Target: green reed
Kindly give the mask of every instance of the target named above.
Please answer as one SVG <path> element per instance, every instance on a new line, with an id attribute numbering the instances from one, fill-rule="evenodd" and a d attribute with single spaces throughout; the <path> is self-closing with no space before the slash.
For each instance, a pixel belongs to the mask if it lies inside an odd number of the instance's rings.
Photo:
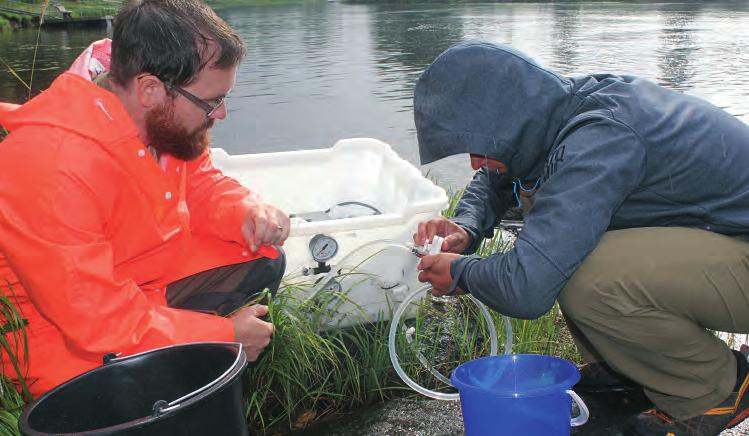
<path id="1" fill-rule="evenodd" d="M 7 283 L 7 288 L 0 291 L 0 358 L 7 359 L 13 369 L 13 374 L 7 374 L 0 372 L 0 434 L 18 434 L 17 421 L 25 404 L 32 399 L 24 378 L 25 369 L 22 363 L 26 361 L 28 353 L 26 334 L 26 322 L 13 303 L 15 296 L 11 285 Z M 15 384 L 11 382 L 10 378 L 18 380 L 19 391 Z M 0 370 L 4 368 L 3 361 L 0 360 Z"/>

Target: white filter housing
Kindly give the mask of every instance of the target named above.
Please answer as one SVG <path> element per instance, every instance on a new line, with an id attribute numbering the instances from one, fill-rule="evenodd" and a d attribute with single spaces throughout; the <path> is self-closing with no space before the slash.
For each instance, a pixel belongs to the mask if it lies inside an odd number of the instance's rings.
<path id="1" fill-rule="evenodd" d="M 213 161 L 225 174 L 236 179 L 260 196 L 265 201 L 281 208 L 292 216 L 291 234 L 283 247 L 287 255 L 286 283 L 305 284 L 299 292 L 312 292 L 316 280 L 320 280 L 325 274 L 312 272 L 319 264 L 312 256 L 310 243 L 317 234 L 333 239 L 333 247 L 337 243 L 337 252 L 322 264 L 337 272 L 331 286 L 340 284 L 345 296 L 331 306 L 330 324 L 344 326 L 368 321 L 387 320 L 394 308 L 412 290 L 422 286 L 417 279 L 416 265 L 419 260 L 401 245 L 409 244 L 419 222 L 438 216 L 447 205 L 448 199 L 444 190 L 425 178 L 417 168 L 397 155 L 387 144 L 369 137 L 339 140 L 332 148 L 272 153 L 229 155 L 222 149 L 213 149 Z M 395 244 L 375 243 L 383 240 L 394 241 Z M 332 254 L 328 243 L 326 256 Z"/>

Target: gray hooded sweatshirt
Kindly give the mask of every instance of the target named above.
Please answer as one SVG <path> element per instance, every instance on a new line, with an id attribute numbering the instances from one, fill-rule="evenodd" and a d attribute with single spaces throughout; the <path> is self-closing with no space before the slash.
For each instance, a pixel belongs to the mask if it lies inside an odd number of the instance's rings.
<path id="1" fill-rule="evenodd" d="M 509 175 L 483 169 L 478 171 L 462 197 L 453 220 L 467 230 L 474 240 L 466 254 L 474 252 L 484 237 L 490 237 L 504 212 L 515 203 L 510 180 L 518 178 L 529 184 L 539 182 L 532 209 L 524 217 L 524 228 L 511 251 L 486 257 L 465 256 L 451 264 L 452 282 L 499 312 L 518 318 L 537 318 L 549 310 L 564 285 L 607 230 L 638 227 L 675 226 L 698 228 L 729 235 L 749 234 L 749 126 L 702 99 L 675 92 L 639 77 L 604 74 L 566 78 L 543 68 L 524 55 L 506 46 L 472 41 L 453 46 L 438 57 L 421 76 L 415 88 L 414 111 L 422 165 L 458 153 L 480 154 L 507 164 Z"/>

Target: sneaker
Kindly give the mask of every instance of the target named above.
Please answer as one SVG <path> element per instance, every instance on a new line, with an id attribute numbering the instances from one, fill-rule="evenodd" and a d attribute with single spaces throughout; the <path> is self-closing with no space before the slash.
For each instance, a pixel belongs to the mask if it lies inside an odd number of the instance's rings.
<path id="1" fill-rule="evenodd" d="M 579 367 L 580 375 L 580 380 L 573 388 L 574 391 L 580 393 L 593 393 L 616 392 L 632 391 L 642 389 L 635 382 L 611 369 L 605 362 L 594 362 L 585 364 Z"/>
<path id="2" fill-rule="evenodd" d="M 733 392 L 727 399 L 715 408 L 710 409 L 701 415 L 685 420 L 680 421 L 673 418 L 661 411 L 653 408 L 639 414 L 632 418 L 626 423 L 629 434 L 641 436 L 651 435 L 667 436 L 716 436 L 724 430 L 734 427 L 749 416 L 749 396 L 746 392 L 749 385 L 749 374 L 744 379 L 737 392 Z"/>

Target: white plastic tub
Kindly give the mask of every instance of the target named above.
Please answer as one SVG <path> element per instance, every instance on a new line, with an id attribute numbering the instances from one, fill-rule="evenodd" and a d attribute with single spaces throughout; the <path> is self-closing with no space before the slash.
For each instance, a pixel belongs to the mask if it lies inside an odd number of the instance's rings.
<path id="1" fill-rule="evenodd" d="M 410 242 L 419 222 L 440 214 L 448 202 L 445 191 L 424 177 L 417 168 L 398 156 L 387 144 L 369 137 L 340 140 L 332 148 L 286 152 L 239 155 L 229 155 L 222 149 L 213 149 L 213 159 L 216 166 L 260 195 L 264 200 L 281 208 L 293 216 L 290 236 L 284 246 L 287 257 L 286 283 L 307 283 L 306 289 L 312 290 L 316 280 L 320 280 L 328 267 L 341 272 L 330 285 L 347 290 L 347 296 L 335 305 L 336 314 L 331 316 L 331 323 L 343 325 L 388 318 L 395 305 L 404 299 L 409 291 L 420 286 L 415 268 L 418 259 L 407 251 L 392 245 L 372 243 L 381 240 L 390 240 L 405 244 Z M 313 258 L 309 244 L 325 240 L 316 247 L 321 257 L 333 255 L 320 264 Z M 338 248 L 334 256 L 332 248 L 337 243 Z"/>

